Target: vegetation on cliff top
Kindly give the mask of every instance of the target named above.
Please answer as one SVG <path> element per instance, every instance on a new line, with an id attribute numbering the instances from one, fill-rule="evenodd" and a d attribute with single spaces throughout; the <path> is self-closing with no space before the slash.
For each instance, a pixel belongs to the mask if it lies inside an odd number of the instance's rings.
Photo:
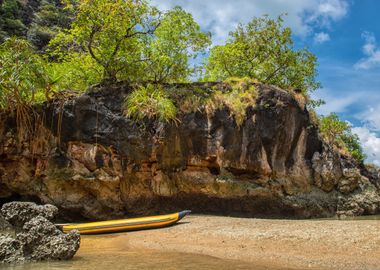
<path id="1" fill-rule="evenodd" d="M 316 73 L 316 57 L 306 49 L 297 50 L 293 48 L 293 42 L 291 34 L 291 29 L 287 27 L 283 27 L 283 20 L 281 16 L 274 20 L 265 16 L 261 18 L 254 18 L 252 21 L 245 25 L 240 24 L 235 31 L 230 33 L 230 37 L 225 45 L 218 45 L 211 49 L 209 58 L 207 59 L 205 79 L 217 81 L 226 79 L 230 77 L 245 77 L 254 78 L 263 83 L 275 85 L 285 89 L 297 89 L 306 95 L 311 91 L 315 90 L 321 86 L 315 79 Z"/>
<path id="2" fill-rule="evenodd" d="M 349 123 L 341 120 L 339 118 L 334 112 L 329 115 L 325 116 L 321 116 L 319 120 L 319 125 L 321 134 L 325 137 L 326 141 L 340 150 L 346 151 L 348 153 L 353 157 L 360 162 L 364 161 L 366 157 L 360 145 L 358 136 L 352 133 L 351 127 Z"/>
<path id="3" fill-rule="evenodd" d="M 87 68 L 101 69 L 103 74 L 99 74 L 98 80 L 118 80 L 141 81 L 153 80 L 157 82 L 180 82 L 188 79 L 194 70 L 189 64 L 189 60 L 194 58 L 210 44 L 210 35 L 201 31 L 199 26 L 194 20 L 191 14 L 184 11 L 180 6 L 166 12 L 161 12 L 144 0 L 135 1 L 113 0 L 93 0 L 91 1 L 81 1 L 77 8 L 78 9 L 76 19 L 68 29 L 59 33 L 50 43 L 52 54 L 62 61 L 74 62 L 78 56 L 92 58 L 91 66 Z"/>
<path id="4" fill-rule="evenodd" d="M 311 108 L 318 103 L 309 99 L 309 93 L 321 87 L 316 78 L 317 58 L 306 49 L 294 49 L 291 28 L 284 27 L 282 17 L 272 19 L 267 16 L 252 19 L 246 26 L 241 24 L 232 32 L 226 44 L 211 48 L 208 57 L 204 56 L 211 43 L 210 33 L 204 32 L 191 15 L 179 6 L 167 11 L 160 11 L 147 0 L 61 0 L 2 0 L 0 4 L 0 108 L 16 112 L 19 126 L 31 123 L 27 116 L 32 104 L 49 100 L 54 93 L 66 89 L 85 91 L 90 85 L 107 81 L 126 80 L 137 85 L 136 89 L 126 100 L 126 114 L 138 120 L 148 116 L 165 121 L 176 119 L 177 107 L 184 111 L 192 111 L 203 108 L 211 112 L 222 107 L 227 107 L 239 126 L 243 123 L 247 107 L 255 104 L 256 93 L 254 85 L 256 81 L 277 86 L 301 94 Z M 328 142 L 348 150 L 360 162 L 364 158 L 356 136 L 352 134 L 348 125 L 331 135 L 332 127 L 343 123 L 335 116 L 331 118 L 321 118 L 319 125 Z M 185 95 L 173 89 L 158 86 L 163 83 L 188 82 L 197 79 L 203 81 L 225 81 L 226 88 L 194 89 Z M 194 59 L 203 55 L 204 65 L 196 65 Z"/>

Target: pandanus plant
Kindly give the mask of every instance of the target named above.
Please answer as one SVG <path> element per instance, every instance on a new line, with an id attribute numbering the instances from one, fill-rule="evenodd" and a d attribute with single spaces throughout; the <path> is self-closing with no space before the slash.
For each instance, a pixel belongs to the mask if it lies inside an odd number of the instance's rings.
<path id="1" fill-rule="evenodd" d="M 0 45 L 0 109 L 15 115 L 18 135 L 20 140 L 27 134 L 33 133 L 34 127 L 35 113 L 32 107 L 33 104 L 47 100 L 49 100 L 53 85 L 59 81 L 59 75 L 49 72 L 49 64 L 39 55 L 34 52 L 32 47 L 26 40 L 14 38 L 10 38 Z"/>

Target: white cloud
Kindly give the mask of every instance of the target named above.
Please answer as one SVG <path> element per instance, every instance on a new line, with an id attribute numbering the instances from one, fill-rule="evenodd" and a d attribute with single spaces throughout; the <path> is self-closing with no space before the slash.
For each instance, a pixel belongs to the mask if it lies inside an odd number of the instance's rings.
<path id="1" fill-rule="evenodd" d="M 375 107 L 369 107 L 369 109 L 359 114 L 360 120 L 368 126 L 371 130 L 375 131 L 380 132 L 380 105 L 379 105 Z"/>
<path id="2" fill-rule="evenodd" d="M 326 0 L 322 1 L 319 1 L 319 3 L 316 10 L 308 17 L 307 21 L 312 22 L 318 22 L 320 25 L 329 27 L 331 23 L 331 21 L 337 21 L 341 19 L 347 15 L 349 7 L 349 3 L 345 0 Z"/>
<path id="3" fill-rule="evenodd" d="M 368 128 L 364 127 L 356 127 L 351 130 L 358 135 L 362 146 L 364 151 L 367 156 L 367 162 L 372 163 L 378 166 L 380 166 L 380 138 L 376 136 L 378 135 L 375 133 L 370 131 Z"/>
<path id="4" fill-rule="evenodd" d="M 365 57 L 360 60 L 354 65 L 355 69 L 362 69 L 366 70 L 374 68 L 380 66 L 380 49 L 377 45 L 376 43 L 376 39 L 373 33 L 368 32 L 364 32 L 362 33 L 362 37 L 365 41 L 365 45 L 364 43 L 362 50 L 365 56 Z"/>
<path id="5" fill-rule="evenodd" d="M 244 23 L 248 22 L 255 16 L 260 16 L 267 14 L 272 17 L 287 13 L 285 20 L 285 24 L 291 27 L 296 35 L 305 36 L 313 32 L 313 25 L 325 26 L 344 17 L 347 13 L 349 7 L 348 0 L 264 0 L 223 0 L 225 1 L 215 0 L 152 0 L 152 3 L 165 10 L 177 5 L 181 6 L 186 10 L 194 15 L 194 17 L 204 30 L 211 31 L 213 35 L 213 40 L 215 44 L 221 44 L 227 39 L 228 33 L 234 29 L 239 22 Z"/>
<path id="6" fill-rule="evenodd" d="M 331 113 L 331 112 L 340 113 L 344 112 L 358 100 L 358 96 L 362 95 L 359 93 L 355 93 L 348 95 L 334 94 L 334 92 L 326 88 L 323 88 L 314 93 L 313 92 L 312 98 L 315 99 L 321 99 L 323 100 L 327 103 L 317 108 L 317 113 L 323 115 L 327 115 Z"/>
<path id="7" fill-rule="evenodd" d="M 351 130 L 358 135 L 362 146 L 364 151 L 367 156 L 367 162 L 380 166 L 380 139 L 379 135 L 380 127 L 380 104 L 376 107 L 371 107 L 365 111 L 360 114 L 362 123 L 363 121 L 364 127 L 356 127 Z"/>
<path id="8" fill-rule="evenodd" d="M 319 44 L 321 44 L 330 40 L 330 38 L 329 34 L 324 32 L 321 32 L 314 35 L 314 42 L 315 42 Z"/>

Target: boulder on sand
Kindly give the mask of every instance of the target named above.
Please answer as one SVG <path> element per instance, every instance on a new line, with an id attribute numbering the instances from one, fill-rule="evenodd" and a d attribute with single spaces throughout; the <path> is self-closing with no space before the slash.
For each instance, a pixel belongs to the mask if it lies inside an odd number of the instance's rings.
<path id="1" fill-rule="evenodd" d="M 1 212 L 8 227 L 10 226 L 16 232 L 13 236 L 9 234 L 0 235 L 0 262 L 5 263 L 17 263 L 29 261 L 56 260 L 67 260 L 72 258 L 80 247 L 80 237 L 79 232 L 75 231 L 65 234 L 56 227 L 51 221 L 59 211 L 54 205 L 47 205 L 39 206 L 33 203 L 21 202 L 14 202 L 3 205 Z"/>

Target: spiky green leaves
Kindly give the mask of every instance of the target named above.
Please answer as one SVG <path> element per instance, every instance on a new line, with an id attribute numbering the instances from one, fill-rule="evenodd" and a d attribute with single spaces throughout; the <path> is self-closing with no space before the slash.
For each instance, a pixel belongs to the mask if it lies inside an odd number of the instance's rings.
<path id="1" fill-rule="evenodd" d="M 149 84 L 146 86 L 141 86 L 135 90 L 126 98 L 124 106 L 126 115 L 136 120 L 143 120 L 144 118 L 157 119 L 163 122 L 169 122 L 176 119 L 176 115 L 177 111 L 175 106 L 173 102 L 165 92 L 161 85 L 157 85 Z"/>

